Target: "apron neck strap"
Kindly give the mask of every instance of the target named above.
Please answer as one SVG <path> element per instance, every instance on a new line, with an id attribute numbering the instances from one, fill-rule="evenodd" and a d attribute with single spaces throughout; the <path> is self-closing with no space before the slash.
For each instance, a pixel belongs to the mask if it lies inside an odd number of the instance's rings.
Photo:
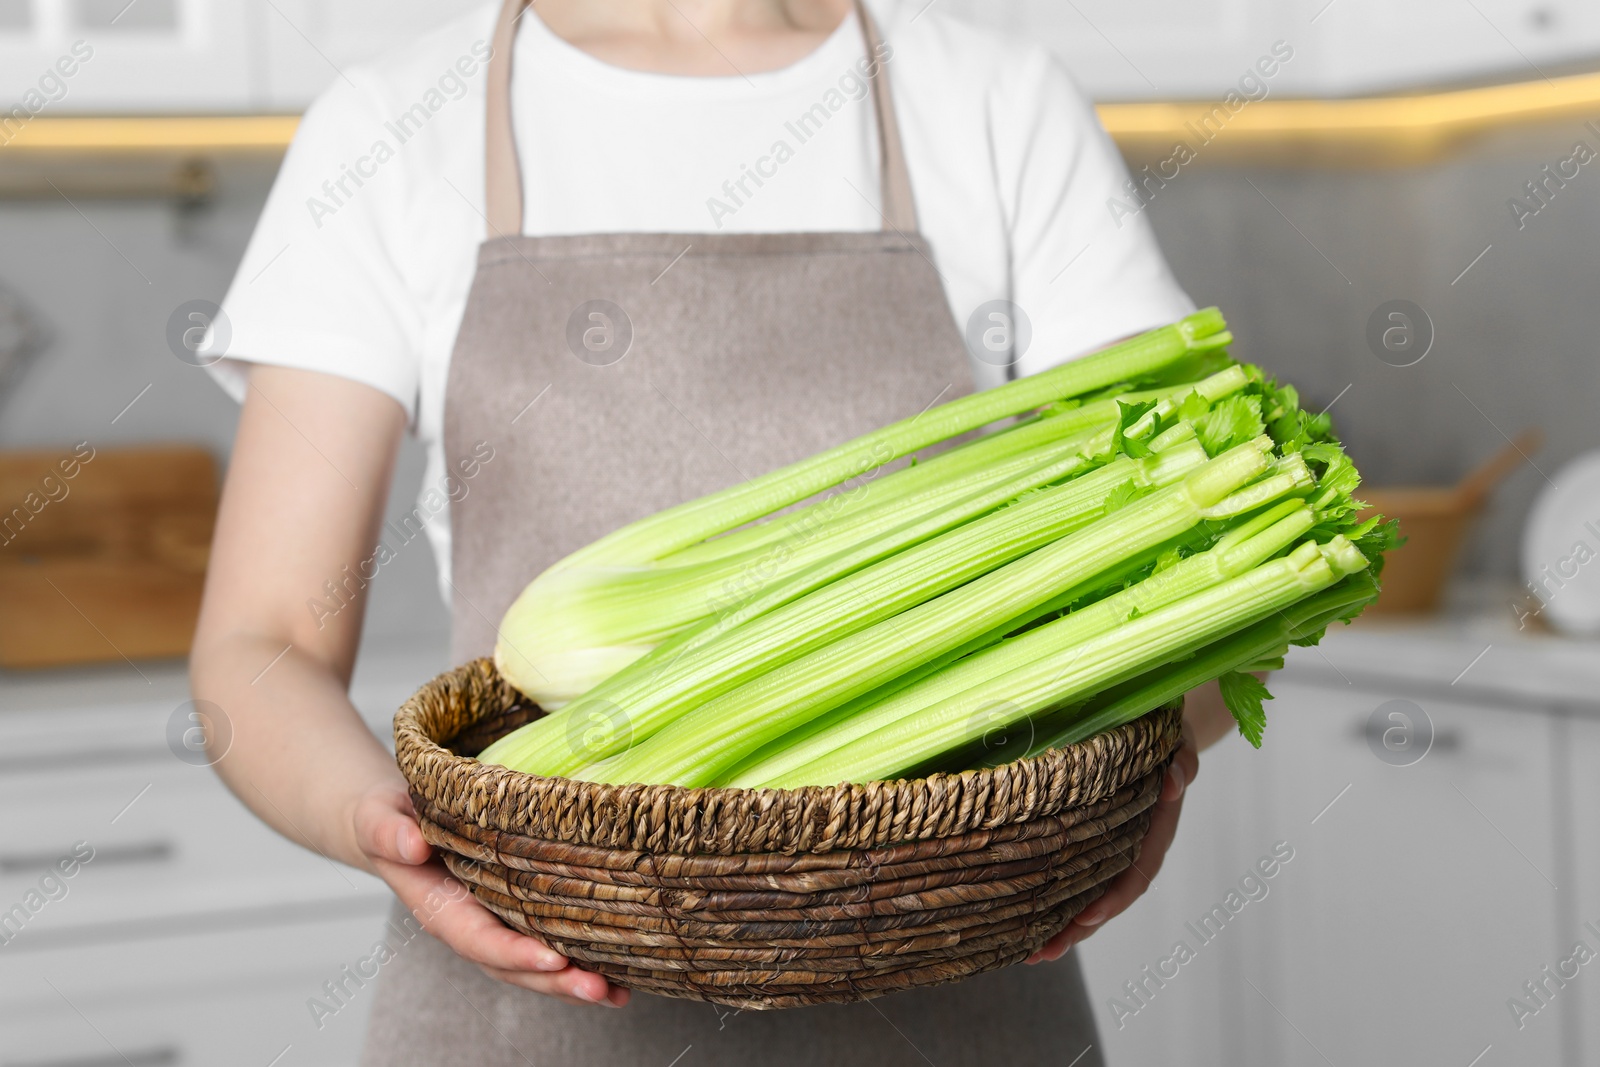
<path id="1" fill-rule="evenodd" d="M 504 0 L 494 31 L 486 81 L 486 216 L 490 238 L 521 235 L 523 218 L 522 182 L 511 113 L 511 75 L 517 23 L 531 0 Z M 865 43 L 880 147 L 880 190 L 884 229 L 909 234 L 917 230 L 916 210 L 889 85 L 878 51 L 883 40 L 874 21 L 861 0 L 853 0 Z"/>
<path id="2" fill-rule="evenodd" d="M 862 0 L 854 0 L 855 11 L 863 34 L 870 74 L 869 82 L 874 104 L 880 151 L 880 200 L 883 218 L 882 229 L 908 235 L 918 231 L 917 213 L 891 91 L 890 81 L 884 69 L 888 54 L 877 25 Z"/>

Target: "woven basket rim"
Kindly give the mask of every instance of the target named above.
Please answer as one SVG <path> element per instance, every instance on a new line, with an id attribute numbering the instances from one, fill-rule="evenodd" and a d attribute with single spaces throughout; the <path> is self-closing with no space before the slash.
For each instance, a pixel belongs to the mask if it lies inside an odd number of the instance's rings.
<path id="1" fill-rule="evenodd" d="M 489 658 L 480 658 L 450 669 L 426 683 L 401 705 L 394 718 L 396 758 L 419 808 L 443 811 L 490 832 L 651 855 L 798 854 L 881 848 L 895 843 L 950 837 L 1036 819 L 1107 798 L 1167 760 L 1180 742 L 1181 704 L 1173 703 L 1081 742 L 992 768 L 908 779 L 790 789 L 601 784 L 527 774 L 455 754 L 442 746 L 472 725 L 517 705 L 535 707 L 502 678 Z"/>

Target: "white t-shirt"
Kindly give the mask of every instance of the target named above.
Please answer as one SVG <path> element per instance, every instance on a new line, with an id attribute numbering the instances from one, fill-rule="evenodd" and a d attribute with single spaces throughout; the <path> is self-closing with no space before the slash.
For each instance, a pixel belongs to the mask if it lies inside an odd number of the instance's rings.
<path id="1" fill-rule="evenodd" d="M 306 111 L 223 306 L 231 338 L 213 374 L 238 399 L 244 395 L 241 361 L 306 368 L 354 379 L 387 393 L 403 405 L 430 456 L 422 492 L 443 488 L 442 430 L 448 364 L 483 238 L 485 61 L 498 5 L 491 2 L 366 67 L 350 68 Z M 988 300 L 1009 299 L 1028 317 L 1032 336 L 1014 371 L 1032 373 L 1191 311 L 1193 304 L 1175 283 L 1142 216 L 1114 218 L 1106 203 L 1128 180 L 1121 159 L 1070 76 L 1045 49 L 952 19 L 918 1 L 874 0 L 871 6 L 891 51 L 882 68 L 891 83 L 920 223 L 960 328 Z M 812 55 L 775 72 L 688 77 L 630 71 L 605 64 L 552 34 L 531 6 L 522 17 L 514 55 L 513 114 L 525 193 L 524 232 L 536 233 L 873 231 L 881 225 L 875 116 L 859 71 L 865 44 L 853 13 Z M 446 591 L 450 563 L 448 511 L 431 519 L 429 533 Z M 993 358 L 973 363 L 979 386 L 996 385 L 1007 373 Z M 820 102 L 829 118 L 798 124 Z M 749 169 L 771 174 L 755 185 Z"/>

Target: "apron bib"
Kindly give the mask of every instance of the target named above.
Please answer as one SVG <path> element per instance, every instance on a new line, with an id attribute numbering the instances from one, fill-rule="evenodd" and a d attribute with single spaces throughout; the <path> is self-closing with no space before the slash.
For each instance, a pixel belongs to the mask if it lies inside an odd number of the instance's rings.
<path id="1" fill-rule="evenodd" d="M 625 523 L 783 465 L 970 391 L 969 361 L 917 222 L 887 79 L 870 77 L 879 137 L 884 225 L 879 232 L 752 234 L 617 234 L 522 237 L 522 185 L 509 108 L 515 22 L 528 0 L 506 0 L 497 25 L 487 79 L 486 187 L 488 229 L 449 369 L 444 426 L 448 470 L 479 461 L 471 492 L 451 506 L 454 663 L 492 653 L 498 621 L 525 584 L 553 562 Z M 1099 1067 L 1097 1040 L 1075 957 L 1037 968 L 1013 967 L 957 983 L 856 1004 L 754 1013 L 635 992 L 625 1010 L 574 1006 L 493 981 L 430 937 L 411 942 L 383 971 L 363 1062 L 369 1064 L 576 1065 L 655 1064 L 714 1065 L 1055 1063 Z M 880 38 L 860 0 L 855 9 L 870 57 Z"/>

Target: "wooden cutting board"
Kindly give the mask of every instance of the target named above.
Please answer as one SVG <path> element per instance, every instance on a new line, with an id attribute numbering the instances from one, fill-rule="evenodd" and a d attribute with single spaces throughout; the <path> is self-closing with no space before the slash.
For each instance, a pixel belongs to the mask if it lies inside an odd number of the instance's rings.
<path id="1" fill-rule="evenodd" d="M 19 669 L 185 656 L 192 641 L 218 501 L 217 465 L 207 450 L 191 446 L 160 446 L 110 449 L 85 444 L 48 450 L 0 452 L 0 668 Z"/>

